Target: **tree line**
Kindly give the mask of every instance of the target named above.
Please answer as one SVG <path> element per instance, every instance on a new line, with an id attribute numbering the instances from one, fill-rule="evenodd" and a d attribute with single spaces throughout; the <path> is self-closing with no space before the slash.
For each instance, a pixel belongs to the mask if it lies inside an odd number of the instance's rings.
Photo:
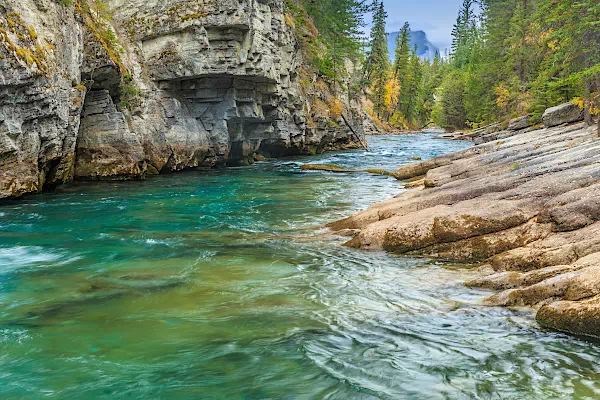
<path id="1" fill-rule="evenodd" d="M 348 76 L 345 60 L 349 59 L 362 66 L 360 83 L 372 101 L 371 116 L 385 126 L 409 129 L 420 128 L 430 123 L 447 128 L 459 129 L 470 128 L 529 114 L 533 123 L 539 122 L 546 108 L 568 101 L 575 101 L 584 111 L 589 124 L 600 112 L 600 0 L 463 0 L 452 33 L 451 52 L 443 57 L 437 54 L 434 60 L 423 59 L 417 55 L 417 49 L 410 46 L 410 26 L 406 22 L 397 38 L 395 54 L 388 54 L 386 23 L 387 14 L 382 0 L 288 0 L 295 5 L 300 4 L 314 23 L 319 39 L 312 61 L 321 75 L 338 84 Z M 372 13 L 373 21 L 369 38 L 363 35 L 365 13 Z"/>
<path id="2" fill-rule="evenodd" d="M 532 122 L 539 122 L 546 108 L 565 102 L 574 101 L 585 111 L 586 119 L 590 124 L 593 117 L 599 115 L 600 83 L 600 2 L 593 0 L 464 0 L 454 27 L 452 50 L 447 71 L 437 92 L 439 99 L 433 114 L 435 121 L 441 125 L 459 128 L 474 126 L 496 121 L 506 121 L 514 117 L 530 115 Z"/>

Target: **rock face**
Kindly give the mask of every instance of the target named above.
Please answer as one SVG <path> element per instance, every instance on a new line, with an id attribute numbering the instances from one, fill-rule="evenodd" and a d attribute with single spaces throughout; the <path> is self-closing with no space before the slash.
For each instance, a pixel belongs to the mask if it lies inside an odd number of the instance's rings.
<path id="1" fill-rule="evenodd" d="M 73 13 L 53 1 L 7 0 L 0 3 L 0 198 L 16 196 L 54 186 L 72 179 L 75 147 L 79 123 L 79 115 L 83 101 L 83 91 L 73 88 L 72 81 L 78 82 L 83 44 L 82 31 Z"/>
<path id="2" fill-rule="evenodd" d="M 527 128 L 532 125 L 530 121 L 531 119 L 531 115 L 526 115 L 521 117 L 513 119 L 514 120 L 509 121 L 508 130 L 515 131 L 521 130 Z"/>
<path id="3" fill-rule="evenodd" d="M 571 103 L 566 103 L 561 105 L 547 109 L 543 116 L 543 122 L 546 128 L 561 125 L 567 123 L 571 123 L 581 121 L 584 119 L 584 111 L 575 104 Z"/>
<path id="4" fill-rule="evenodd" d="M 359 141 L 340 117 L 329 111 L 328 103 L 333 97 L 327 86 L 304 76 L 303 58 L 293 30 L 285 21 L 284 0 L 167 0 L 106 0 L 111 13 L 110 23 L 97 11 L 90 11 L 85 1 L 74 0 L 72 5 L 52 0 L 5 0 L 0 6 L 0 198 L 13 197 L 45 189 L 74 179 L 139 179 L 147 175 L 190 168 L 253 162 L 255 158 L 318 152 L 330 149 L 359 147 Z M 364 126 L 358 105 L 342 97 L 347 115 L 358 134 L 363 134 Z"/>
<path id="5" fill-rule="evenodd" d="M 108 90 L 99 90 L 88 93 L 81 121 L 77 147 L 77 155 L 75 168 L 76 178 L 91 179 L 101 179 L 105 178 L 114 179 L 141 176 L 145 168 L 144 150 L 137 136 L 131 132 L 123 113 L 117 111 Z"/>
<path id="6" fill-rule="evenodd" d="M 595 134 L 595 128 L 579 123 L 566 126 L 529 131 L 521 130 L 499 140 L 486 143 L 461 152 L 406 166 L 396 171 L 398 179 L 421 178 L 425 187 L 411 190 L 347 219 L 331 224 L 331 229 L 345 233 L 353 229 L 356 235 L 346 245 L 353 247 L 432 257 L 465 263 L 482 263 L 482 278 L 468 284 L 472 286 L 503 291 L 486 299 L 488 305 L 539 307 L 537 319 L 542 325 L 571 333 L 600 336 L 600 143 Z"/>

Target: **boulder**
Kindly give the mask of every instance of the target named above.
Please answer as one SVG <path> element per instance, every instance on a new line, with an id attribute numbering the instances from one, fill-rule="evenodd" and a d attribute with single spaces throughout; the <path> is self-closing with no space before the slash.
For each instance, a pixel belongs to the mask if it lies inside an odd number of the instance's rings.
<path id="1" fill-rule="evenodd" d="M 584 335 L 596 337 L 600 337 L 600 296 L 596 296 L 582 301 L 559 301 L 548 304 L 541 307 L 536 316 L 538 323 L 544 327 L 578 335 Z"/>
<path id="2" fill-rule="evenodd" d="M 561 125 L 567 123 L 571 123 L 581 121 L 584 119 L 584 114 L 582 109 L 578 106 L 572 103 L 566 103 L 561 105 L 550 108 L 546 110 L 543 116 L 543 123 L 547 128 L 556 126 Z"/>
<path id="3" fill-rule="evenodd" d="M 530 121 L 531 117 L 531 115 L 526 115 L 521 117 L 513 119 L 509 122 L 508 129 L 508 130 L 515 131 L 527 128 L 531 126 L 532 125 Z"/>

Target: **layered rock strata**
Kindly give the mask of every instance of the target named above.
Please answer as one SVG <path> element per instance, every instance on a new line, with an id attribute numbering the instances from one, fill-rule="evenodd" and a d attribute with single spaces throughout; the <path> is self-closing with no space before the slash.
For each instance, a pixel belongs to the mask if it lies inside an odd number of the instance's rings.
<path id="1" fill-rule="evenodd" d="M 72 180 L 76 140 L 79 127 L 79 116 L 83 102 L 84 92 L 72 84 L 80 80 L 79 66 L 82 62 L 83 40 L 82 32 L 73 12 L 54 2 L 48 1 L 8 0 L 0 3 L 0 198 L 16 196 L 54 186 Z"/>
<path id="2" fill-rule="evenodd" d="M 482 263 L 482 277 L 468 285 L 502 291 L 484 300 L 486 304 L 502 306 L 533 306 L 538 308 L 537 319 L 543 326 L 577 334 L 600 336 L 600 141 L 594 128 L 581 123 L 504 133 L 501 140 L 491 141 L 461 152 L 402 167 L 394 173 L 401 179 L 421 179 L 421 186 L 342 221 L 331 224 L 331 228 L 339 232 L 356 235 L 346 244 L 351 247 L 438 258 L 463 263 Z"/>
<path id="3" fill-rule="evenodd" d="M 326 84 L 301 76 L 304 62 L 294 31 L 286 22 L 284 0 L 168 0 L 107 0 L 108 12 L 96 3 L 79 0 L 7 0 L 0 4 L 0 198 L 13 197 L 50 188 L 73 179 L 139 179 L 147 175 L 190 168 L 254 162 L 257 158 L 319 152 L 329 149 L 358 147 L 364 126 L 358 105 L 341 96 L 352 130 L 340 115 L 332 114 L 325 105 L 333 96 Z"/>

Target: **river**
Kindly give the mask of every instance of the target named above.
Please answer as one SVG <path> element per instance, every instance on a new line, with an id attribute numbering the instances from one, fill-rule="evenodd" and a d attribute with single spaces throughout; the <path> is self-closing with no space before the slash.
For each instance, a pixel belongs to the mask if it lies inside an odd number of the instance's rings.
<path id="1" fill-rule="evenodd" d="M 430 135 L 369 137 L 371 152 L 351 151 L 259 163 L 252 166 L 158 176 L 142 182 L 80 183 L 59 188 L 56 192 L 33 196 L 0 205 L 0 399 L 554 399 L 595 399 L 600 395 L 600 345 L 538 328 L 531 311 L 481 307 L 478 302 L 487 293 L 464 287 L 461 283 L 477 274 L 474 268 L 341 247 L 343 240 L 326 235 L 321 226 L 402 192 L 402 183 L 384 176 L 299 171 L 303 163 L 334 163 L 350 168 L 396 168 L 416 156 L 426 158 L 468 147 L 469 143 L 438 140 Z"/>

